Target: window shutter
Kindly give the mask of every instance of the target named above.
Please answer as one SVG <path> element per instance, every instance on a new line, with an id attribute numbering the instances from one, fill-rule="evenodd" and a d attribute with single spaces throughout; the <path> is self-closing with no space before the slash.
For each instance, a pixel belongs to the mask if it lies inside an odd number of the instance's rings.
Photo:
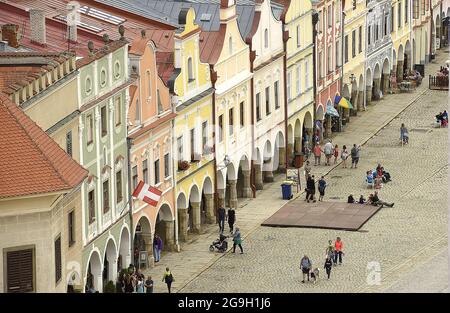
<path id="1" fill-rule="evenodd" d="M 66 137 L 66 149 L 67 155 L 68 153 L 71 157 L 72 155 L 72 131 L 68 131 L 70 132 L 67 132 Z"/>
<path id="2" fill-rule="evenodd" d="M 6 266 L 7 272 L 7 292 L 13 293 L 18 292 L 30 292 L 34 291 L 33 262 L 33 249 L 25 249 L 27 250 L 22 250 L 7 252 L 7 262 Z"/>
<path id="3" fill-rule="evenodd" d="M 62 274 L 62 269 L 61 250 L 61 237 L 59 236 L 55 241 L 55 282 L 57 283 L 61 280 Z"/>

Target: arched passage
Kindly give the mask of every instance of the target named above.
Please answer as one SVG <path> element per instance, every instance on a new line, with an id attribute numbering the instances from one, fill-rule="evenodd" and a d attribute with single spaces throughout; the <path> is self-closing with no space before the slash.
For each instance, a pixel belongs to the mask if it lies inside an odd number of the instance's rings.
<path id="1" fill-rule="evenodd" d="M 351 97 L 350 101 L 353 106 L 353 110 L 350 111 L 355 113 L 352 115 L 356 115 L 357 110 L 359 110 L 358 107 L 358 94 L 359 96 L 358 89 L 357 79 L 355 76 L 351 83 Z"/>
<path id="2" fill-rule="evenodd" d="M 105 250 L 105 254 L 103 260 L 103 286 L 104 286 L 110 281 L 112 281 L 115 285 L 115 283 L 117 276 L 118 271 L 117 264 L 118 259 L 117 254 L 117 250 L 116 245 L 113 240 L 114 239 L 110 238 L 107 243 Z"/>
<path id="3" fill-rule="evenodd" d="M 273 182 L 274 178 L 273 177 L 273 160 L 272 155 L 273 157 L 273 151 L 271 141 L 267 140 L 264 147 L 263 154 L 263 178 L 264 182 L 269 183 Z"/>
<path id="4" fill-rule="evenodd" d="M 175 225 L 174 220 L 170 206 L 166 202 L 160 206 L 156 219 L 155 226 L 155 235 L 158 235 L 161 239 L 163 243 L 163 251 L 173 251 L 175 244 Z"/>
<path id="5" fill-rule="evenodd" d="M 193 185 L 190 190 L 189 194 L 188 217 L 188 233 L 200 233 L 201 229 L 201 207 L 200 209 L 201 201 L 201 197 L 199 189 L 197 185 Z"/>
<path id="6" fill-rule="evenodd" d="M 403 81 L 404 70 L 405 60 L 405 54 L 403 46 L 400 44 L 398 51 L 398 55 L 396 69 L 397 82 L 399 82 Z"/>
<path id="7" fill-rule="evenodd" d="M 306 147 L 311 148 L 314 134 L 313 131 L 313 119 L 310 112 L 306 112 L 303 120 L 302 135 L 303 133 L 302 140 L 302 152 L 305 152 Z"/>
<path id="8" fill-rule="evenodd" d="M 379 100 L 380 98 L 380 94 L 381 74 L 382 74 L 381 71 L 380 66 L 377 62 L 374 69 L 373 77 L 372 96 L 372 100 Z"/>
<path id="9" fill-rule="evenodd" d="M 299 119 L 297 119 L 295 123 L 294 130 L 294 153 L 300 153 L 302 150 L 302 132 L 301 123 Z"/>
<path id="10" fill-rule="evenodd" d="M 294 132 L 292 124 L 289 124 L 288 129 L 288 141 L 287 148 L 288 160 L 289 160 L 293 159 L 294 149 Z"/>
<path id="11" fill-rule="evenodd" d="M 441 22 L 440 15 L 438 14 L 434 23 L 435 23 L 435 38 L 434 36 L 435 44 L 435 49 L 440 49 L 440 45 L 441 31 Z"/>
<path id="12" fill-rule="evenodd" d="M 120 238 L 119 249 L 118 269 L 120 270 L 128 267 L 131 263 L 131 243 L 130 232 L 128 228 L 123 226 Z"/>
<path id="13" fill-rule="evenodd" d="M 231 162 L 227 165 L 226 176 L 226 184 L 225 199 L 225 203 L 229 205 L 227 206 L 236 209 L 237 207 L 238 202 L 237 197 L 237 186 L 236 188 L 237 180 L 237 174 L 235 165 Z"/>
<path id="14" fill-rule="evenodd" d="M 250 162 L 247 156 L 243 155 L 240 160 L 239 164 L 237 180 L 236 184 L 237 192 L 237 197 L 240 198 L 251 198 L 252 196 L 252 191 L 250 185 Z"/>
<path id="15" fill-rule="evenodd" d="M 365 104 L 364 101 L 364 91 L 365 93 L 364 77 L 362 73 L 359 78 L 358 91 L 358 107 L 357 107 L 359 111 L 363 109 Z"/>
<path id="16" fill-rule="evenodd" d="M 274 153 L 273 160 L 273 171 L 277 171 L 277 172 L 281 173 L 285 172 L 286 168 L 285 161 L 286 163 L 285 154 L 285 141 L 283 133 L 280 130 L 277 134 L 275 141 Z"/>
<path id="17" fill-rule="evenodd" d="M 203 184 L 202 193 L 202 209 L 205 213 L 205 220 L 202 220 L 202 223 L 210 223 L 210 224 L 215 222 L 214 201 L 214 190 L 212 181 L 210 177 L 206 177 L 204 180 Z"/>
<path id="18" fill-rule="evenodd" d="M 254 162 L 253 166 L 255 175 L 255 184 L 256 190 L 261 190 L 263 189 L 263 185 L 262 166 L 263 162 L 262 159 L 261 152 L 259 148 L 256 148 L 253 156 Z M 291 128 L 292 130 L 292 126 L 290 124 Z"/>
<path id="19" fill-rule="evenodd" d="M 404 61 L 403 70 L 404 76 L 411 68 L 412 70 L 413 58 L 412 49 L 410 41 L 408 40 L 405 45 L 404 54 Z"/>
<path id="20" fill-rule="evenodd" d="M 187 240 L 188 226 L 189 228 L 188 222 L 188 203 L 186 197 L 184 193 L 179 193 L 177 197 L 177 201 L 178 223 L 178 231 L 180 240 L 185 241 Z"/>
<path id="21" fill-rule="evenodd" d="M 390 67 L 389 60 L 386 58 L 383 62 L 382 72 L 381 81 L 381 88 L 383 95 L 386 95 L 389 89 L 389 83 L 390 71 Z"/>
<path id="22" fill-rule="evenodd" d="M 136 224 L 134 234 L 133 249 L 135 256 L 134 260 L 136 268 L 140 267 L 139 262 L 139 256 L 140 252 L 145 251 L 147 252 L 149 260 L 151 260 L 153 256 L 153 244 L 152 229 L 150 221 L 146 215 L 141 216 Z"/>
<path id="23" fill-rule="evenodd" d="M 103 291 L 102 267 L 101 257 L 98 251 L 93 251 L 90 256 L 88 263 L 86 277 L 86 283 L 85 290 L 91 290 L 101 292 Z"/>
<path id="24" fill-rule="evenodd" d="M 367 68 L 366 73 L 366 106 L 370 104 L 372 100 L 372 86 L 373 82 L 372 77 L 372 73 L 370 68 Z"/>

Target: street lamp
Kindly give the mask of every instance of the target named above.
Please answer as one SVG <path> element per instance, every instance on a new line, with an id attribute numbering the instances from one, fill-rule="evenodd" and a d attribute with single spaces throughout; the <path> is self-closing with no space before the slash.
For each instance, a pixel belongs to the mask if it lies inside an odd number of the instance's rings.
<path id="1" fill-rule="evenodd" d="M 356 78 L 354 74 L 352 73 L 349 78 L 350 80 L 350 84 L 354 84 L 352 83 L 355 82 Z"/>

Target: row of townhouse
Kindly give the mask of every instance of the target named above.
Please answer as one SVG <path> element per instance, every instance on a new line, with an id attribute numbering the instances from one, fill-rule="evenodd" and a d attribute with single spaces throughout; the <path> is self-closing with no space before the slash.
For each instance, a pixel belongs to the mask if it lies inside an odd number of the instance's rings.
<path id="1" fill-rule="evenodd" d="M 180 245 L 205 231 L 206 224 L 215 223 L 218 206 L 237 207 L 240 199 L 253 197 L 280 172 L 291 166 L 295 154 L 303 152 L 315 134 L 320 139 L 341 130 L 351 117 L 387 92 L 389 77 L 393 71 L 401 79 L 404 70 L 429 61 L 444 41 L 442 20 L 448 9 L 442 1 L 315 0 L 182 0 L 150 0 L 138 3 L 130 0 L 83 0 L 69 6 L 65 0 L 41 1 L 38 7 L 34 0 L 6 1 L 0 2 L 0 24 L 2 28 L 0 51 L 0 90 L 5 103 L 13 103 L 33 121 L 66 152 L 65 156 L 51 154 L 53 158 L 74 160 L 87 171 L 77 168 L 66 189 L 60 189 L 37 212 L 34 203 L 37 194 L 48 196 L 39 190 L 31 194 L 1 193 L 14 183 L 10 180 L 0 180 L 0 212 L 1 290 L 7 292 L 21 291 L 60 292 L 73 287 L 82 291 L 92 287 L 102 293 L 105 284 L 116 279 L 119 271 L 134 262 L 137 266 L 143 255 L 149 266 L 153 265 L 153 240 L 156 233 L 162 238 L 164 251 L 180 251 Z M 156 208 L 130 196 L 141 180 L 161 190 L 163 195 Z M 353 104 L 354 110 L 339 109 L 333 98 L 341 94 Z M 51 232 L 42 231 L 42 211 L 54 225 Z M 1 158 L 6 169 L 14 155 L 9 155 Z M 25 234 L 19 237 L 11 230 L 19 226 Z M 336 106 L 340 117 L 333 118 L 331 112 Z M 63 179 L 67 169 L 56 167 Z M 414 15 L 416 5 L 425 10 Z"/>

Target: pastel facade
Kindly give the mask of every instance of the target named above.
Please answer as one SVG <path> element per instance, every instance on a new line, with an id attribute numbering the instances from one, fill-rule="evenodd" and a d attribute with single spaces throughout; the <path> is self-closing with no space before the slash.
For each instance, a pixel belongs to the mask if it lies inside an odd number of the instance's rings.
<path id="1" fill-rule="evenodd" d="M 431 7 L 431 0 L 412 0 L 412 56 L 413 64 L 425 64 L 430 61 L 431 47 L 432 42 L 430 38 L 431 38 L 431 28 L 432 24 Z"/>
<path id="2" fill-rule="evenodd" d="M 411 30 L 412 29 L 411 14 L 411 0 L 397 0 L 392 2 L 392 10 L 391 33 L 393 45 L 392 54 L 392 69 L 396 76 L 397 82 L 401 82 L 403 80 L 403 76 L 406 70 L 412 68 Z"/>

